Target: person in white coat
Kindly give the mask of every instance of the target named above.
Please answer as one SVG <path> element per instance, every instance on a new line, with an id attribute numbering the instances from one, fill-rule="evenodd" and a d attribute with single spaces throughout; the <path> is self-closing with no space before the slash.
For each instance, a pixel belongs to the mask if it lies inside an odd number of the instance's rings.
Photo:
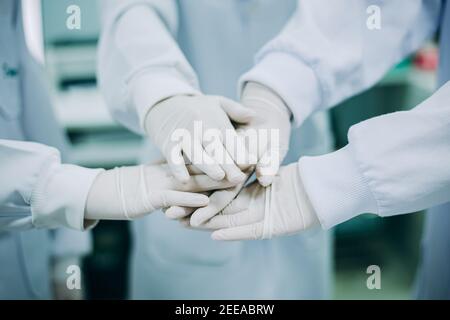
<path id="1" fill-rule="evenodd" d="M 142 216 L 164 207 L 179 205 L 198 208 L 209 204 L 208 196 L 196 193 L 230 187 L 234 184 L 215 181 L 189 167 L 192 176 L 187 183 L 181 184 L 171 175 L 166 165 L 141 166 L 118 168 L 113 170 L 91 169 L 61 163 L 60 151 L 65 151 L 65 141 L 51 108 L 51 103 L 47 93 L 43 69 L 30 54 L 25 37 L 21 1 L 1 0 L 0 6 L 0 212 L 0 299 L 51 299 L 50 270 L 52 251 L 57 259 L 53 260 L 54 273 L 52 278 L 57 297 L 64 297 L 65 269 L 70 264 L 80 264 L 75 258 L 89 251 L 89 243 L 86 238 L 87 234 L 77 232 L 94 226 L 99 219 L 129 220 Z M 74 229 L 63 231 L 52 231 L 45 230 L 59 227 Z"/>
<path id="2" fill-rule="evenodd" d="M 0 139 L 28 139 L 38 141 L 58 148 L 66 154 L 65 141 L 52 115 L 48 97 L 40 84 L 44 82 L 41 67 L 31 57 L 25 47 L 25 40 L 22 33 L 14 29 L 21 29 L 21 21 L 19 1 L 1 1 L 0 7 Z M 89 234 L 65 229 L 51 231 L 45 230 L 32 230 L 21 232 L 12 232 L 0 231 L 0 263 L 2 267 L 0 271 L 0 299 L 32 299 L 69 298 L 73 299 L 81 297 L 81 290 L 69 291 L 65 286 L 65 268 L 72 263 L 81 266 L 81 257 L 88 253 L 91 247 Z M 6 184 L 11 182 L 16 176 L 4 175 L 2 170 L 0 181 L 0 189 L 5 190 Z M 8 211 L 10 218 L 3 209 L 3 200 L 0 206 L 0 220 L 8 220 L 17 214 L 24 213 Z M 21 108 L 22 104 L 33 105 L 33 108 Z M 19 61 L 21 61 L 20 71 L 24 74 L 19 76 Z M 2 157 L 1 166 L 5 164 Z"/>
<path id="3" fill-rule="evenodd" d="M 319 110 L 329 108 L 373 85 L 394 65 L 419 48 L 440 29 L 440 89 L 428 99 L 409 111 L 397 112 L 370 119 L 353 126 L 348 132 L 349 144 L 339 151 L 316 157 L 302 157 L 298 162 L 282 168 L 271 187 L 265 188 L 255 183 L 249 186 L 219 215 L 205 222 L 204 228 L 219 229 L 211 236 L 218 240 L 264 239 L 298 232 L 319 225 L 326 230 L 363 213 L 372 213 L 383 217 L 419 211 L 440 205 L 428 217 L 424 247 L 424 258 L 419 280 L 418 298 L 450 298 L 450 258 L 449 254 L 450 184 L 450 7 L 449 1 L 429 0 L 396 0 L 377 3 L 380 14 L 379 28 L 370 28 L 368 9 L 374 1 L 302 1 L 291 22 L 276 39 L 269 43 L 259 54 L 256 66 L 241 78 L 244 103 L 248 86 L 255 82 L 261 87 L 270 88 L 284 100 L 299 124 Z"/>
<path id="4" fill-rule="evenodd" d="M 237 85 L 240 76 L 253 66 L 254 57 L 260 48 L 279 33 L 289 20 L 297 5 L 296 0 L 278 1 L 273 0 L 225 1 L 196 0 L 192 1 L 140 0 L 113 1 L 105 0 L 101 4 L 103 30 L 100 41 L 98 75 L 100 88 L 114 117 L 129 129 L 146 136 L 151 140 L 143 151 L 143 162 L 162 157 L 169 159 L 166 146 L 168 139 L 179 123 L 183 123 L 188 129 L 192 119 L 216 124 L 221 128 L 229 127 L 229 121 L 218 108 L 215 95 L 236 99 Z M 133 225 L 134 235 L 131 270 L 131 299 L 207 299 L 280 298 L 293 299 L 329 297 L 331 286 L 331 259 L 330 234 L 317 229 L 293 238 L 261 243 L 239 242 L 223 244 L 211 241 L 208 234 L 183 229 L 177 224 L 157 215 L 153 215 Z M 319 155 L 330 150 L 331 143 L 327 114 L 317 114 L 292 133 L 291 150 L 285 161 L 292 161 L 302 155 Z M 252 110 L 262 116 L 260 127 L 282 129 L 284 155 L 291 135 L 290 115 L 284 104 Z M 209 206 L 201 211 L 203 215 L 218 211 L 229 203 L 237 193 L 236 189 L 212 194 Z M 165 212 L 173 218 L 184 212 L 183 207 Z M 261 173 L 256 170 L 261 183 L 270 184 Z M 234 178 L 233 172 L 224 168 L 227 179 Z M 220 179 L 220 174 L 203 169 L 209 174 Z M 177 176 L 183 180 L 183 172 Z"/>

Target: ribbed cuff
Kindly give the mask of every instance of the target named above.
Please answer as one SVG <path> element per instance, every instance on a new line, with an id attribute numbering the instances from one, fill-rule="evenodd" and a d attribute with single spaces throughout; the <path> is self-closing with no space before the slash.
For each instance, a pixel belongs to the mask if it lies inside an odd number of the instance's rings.
<path id="1" fill-rule="evenodd" d="M 94 180 L 102 170 L 98 170 L 88 169 L 72 165 L 62 165 L 58 163 L 54 163 L 39 177 L 38 182 L 32 193 L 30 202 L 32 214 L 33 225 L 38 228 L 49 228 L 66 227 L 81 231 L 94 226 L 98 222 L 94 221 L 85 222 L 84 217 L 85 207 L 89 190 Z"/>
<path id="2" fill-rule="evenodd" d="M 141 128 L 145 133 L 145 120 L 148 113 L 157 103 L 171 97 L 178 95 L 196 95 L 201 93 L 197 89 L 181 77 L 176 69 L 169 69 L 147 71 L 147 72 L 136 75 L 130 83 L 133 102 L 136 107 L 139 118 Z"/>
<path id="3" fill-rule="evenodd" d="M 360 171 L 357 164 L 352 155 L 351 146 L 347 146 L 342 149 L 326 155 L 315 157 L 304 157 L 299 160 L 299 167 L 300 173 L 305 189 L 323 228 L 328 229 L 348 220 L 362 213 L 378 213 L 378 206 L 366 180 Z"/>
<path id="4" fill-rule="evenodd" d="M 286 53 L 276 52 L 267 55 L 239 80 L 239 93 L 241 94 L 247 82 L 254 82 L 259 83 L 269 88 L 279 95 L 287 105 L 293 114 L 295 125 L 298 127 L 317 109 L 321 101 L 319 82 L 316 77 L 313 70 L 308 66 Z"/>

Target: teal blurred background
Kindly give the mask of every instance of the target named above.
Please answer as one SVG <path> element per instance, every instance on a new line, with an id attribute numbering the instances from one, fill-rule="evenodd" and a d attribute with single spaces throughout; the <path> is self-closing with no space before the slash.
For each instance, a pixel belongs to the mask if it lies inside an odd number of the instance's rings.
<path id="1" fill-rule="evenodd" d="M 96 63 L 96 45 L 99 32 L 98 15 L 95 0 L 43 0 L 42 5 L 46 55 L 46 66 L 52 88 L 52 96 L 57 114 L 66 131 L 72 145 L 72 156 L 75 162 L 84 166 L 111 168 L 115 166 L 136 164 L 143 139 L 122 128 L 112 120 L 96 87 L 95 69 Z M 335 287 L 333 299 L 407 299 L 412 296 L 414 280 L 418 262 L 422 224 L 422 212 L 410 215 L 382 219 L 369 216 L 363 216 L 335 228 Z M 421 70 L 413 63 L 412 59 L 408 59 L 394 69 L 374 88 L 347 101 L 331 111 L 336 148 L 344 147 L 348 128 L 352 125 L 377 115 L 413 107 L 430 95 L 435 85 L 435 72 Z M 93 231 L 94 241 L 94 252 L 84 260 L 85 281 L 88 299 L 122 299 L 127 297 L 127 264 L 131 243 L 128 224 L 124 222 L 103 222 Z M 366 284 L 366 268 L 370 265 L 380 265 L 382 273 L 382 290 L 368 290 Z M 82 26 L 80 30 L 67 30 L 66 25 L 66 8 L 73 4 L 79 5 L 82 13 Z"/>

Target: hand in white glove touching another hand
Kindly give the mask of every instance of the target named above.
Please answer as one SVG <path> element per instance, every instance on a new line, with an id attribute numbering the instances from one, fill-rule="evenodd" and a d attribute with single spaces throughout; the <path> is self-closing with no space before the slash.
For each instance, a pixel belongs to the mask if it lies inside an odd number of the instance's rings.
<path id="1" fill-rule="evenodd" d="M 258 144 L 248 146 L 249 151 L 257 154 L 258 158 L 258 163 L 256 167 L 256 175 L 259 182 L 262 186 L 266 186 L 270 185 L 288 151 L 291 131 L 291 112 L 284 102 L 276 93 L 262 85 L 252 82 L 246 84 L 242 94 L 241 103 L 252 111 L 254 115 L 244 124 L 237 127 L 238 133 L 245 134 L 245 130 L 252 129 L 258 131 Z M 266 132 L 267 138 L 266 142 L 261 140 L 263 137 L 262 132 Z M 256 153 L 252 150 L 256 148 Z"/>
<path id="2" fill-rule="evenodd" d="M 200 226 L 203 222 L 208 220 L 224 209 L 239 193 L 242 189 L 245 183 L 245 180 L 237 185 L 229 188 L 215 191 L 209 195 L 209 203 L 207 206 L 199 208 L 193 208 L 179 207 L 175 206 L 170 208 L 166 211 L 166 216 L 170 219 L 179 219 L 183 221 L 183 222 L 188 221 L 188 224 L 195 227 Z M 252 174 L 246 171 L 246 177 Z"/>
<path id="3" fill-rule="evenodd" d="M 186 183 L 179 182 L 172 174 L 167 165 L 155 165 L 153 166 L 138 166 L 118 168 L 101 173 L 94 182 L 89 192 L 85 212 L 85 220 L 119 220 L 139 218 L 155 210 L 172 206 L 179 206 L 196 208 L 208 205 L 209 197 L 198 193 L 232 187 L 233 183 L 226 181 L 219 182 L 210 178 L 204 174 L 197 174 L 190 172 L 192 174 Z M 186 170 L 191 170 L 189 165 Z"/>
<path id="4" fill-rule="evenodd" d="M 263 186 L 267 186 L 271 184 L 279 169 L 280 164 L 284 159 L 288 150 L 291 131 L 291 115 L 290 111 L 281 98 L 269 89 L 257 83 L 250 82 L 246 84 L 243 92 L 241 102 L 244 107 L 251 111 L 251 116 L 237 125 L 237 131 L 239 135 L 248 137 L 247 138 L 247 148 L 250 154 L 249 159 L 253 154 L 257 154 L 256 176 L 259 182 Z M 170 216 L 177 219 L 186 217 L 187 215 L 192 214 L 190 222 L 193 227 L 199 227 L 219 212 L 229 204 L 241 190 L 242 185 L 230 189 L 217 191 L 210 196 L 210 204 L 206 207 L 195 210 L 189 209 L 182 209 L 176 208 L 169 211 Z M 248 138 L 252 136 L 251 131 L 257 138 L 257 142 Z M 247 172 L 246 177 L 250 176 L 252 172 Z M 263 141 L 264 136 L 268 139 Z"/>
<path id="5" fill-rule="evenodd" d="M 187 157 L 189 161 L 210 177 L 216 180 L 221 180 L 226 177 L 230 182 L 238 183 L 246 178 L 237 164 L 245 166 L 245 163 L 238 163 L 239 153 L 246 156 L 247 152 L 243 143 L 239 144 L 235 130 L 231 121 L 238 123 L 246 123 L 253 115 L 252 111 L 231 100 L 221 97 L 198 95 L 200 96 L 176 96 L 167 99 L 155 105 L 148 113 L 145 120 L 145 129 L 152 140 L 162 152 L 174 175 L 179 181 L 188 181 L 189 175 L 183 156 Z M 220 148 L 221 159 L 215 158 L 208 149 L 214 137 L 207 137 L 204 133 L 211 129 L 221 134 L 214 146 L 216 151 Z"/>
<path id="6" fill-rule="evenodd" d="M 279 236 L 288 235 L 319 225 L 318 219 L 303 187 L 298 169 L 298 163 L 281 168 L 278 175 L 274 177 L 272 185 L 266 188 L 254 183 L 242 190 L 235 200 L 220 213 L 201 226 L 202 228 L 215 230 L 211 237 L 216 240 L 245 240 L 268 239 Z"/>

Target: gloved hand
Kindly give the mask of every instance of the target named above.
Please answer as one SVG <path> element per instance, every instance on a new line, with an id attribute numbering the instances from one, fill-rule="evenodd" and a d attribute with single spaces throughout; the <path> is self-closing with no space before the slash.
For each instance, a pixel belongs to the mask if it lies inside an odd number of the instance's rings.
<path id="1" fill-rule="evenodd" d="M 200 227 L 216 230 L 212 235 L 213 240 L 247 240 L 264 239 L 296 233 L 320 224 L 318 219 L 303 187 L 298 168 L 298 163 L 281 168 L 278 175 L 274 177 L 272 185 L 265 188 L 255 182 L 241 191 L 236 199 L 219 214 L 215 216 Z"/>
<path id="2" fill-rule="evenodd" d="M 171 207 L 164 212 L 169 219 L 179 220 L 183 224 L 189 226 L 191 225 L 195 227 L 200 225 L 221 211 L 235 199 L 253 173 L 255 168 L 251 167 L 245 171 L 246 180 L 245 180 L 237 185 L 226 189 L 216 190 L 208 195 L 209 197 L 209 202 L 207 206 L 199 208 L 190 208 L 175 206 Z M 195 172 L 195 168 L 190 169 Z"/>
<path id="3" fill-rule="evenodd" d="M 239 140 L 231 121 L 238 123 L 246 123 L 253 115 L 252 111 L 231 100 L 222 97 L 208 96 L 175 96 L 159 103 L 150 110 L 145 120 L 145 128 L 148 134 L 163 154 L 174 176 L 182 182 L 189 180 L 189 175 L 183 155 L 187 157 L 189 161 L 214 180 L 221 180 L 226 177 L 231 182 L 238 183 L 246 178 L 238 166 L 246 167 L 246 161 L 239 161 L 239 155 L 247 154 L 244 143 Z M 208 137 L 204 133 L 209 129 L 215 129 L 221 136 Z M 211 147 L 214 147 L 216 152 L 211 152 Z M 199 132 L 200 126 L 203 133 Z"/>
<path id="4" fill-rule="evenodd" d="M 253 154 L 257 155 L 256 176 L 259 182 L 262 186 L 266 186 L 270 185 L 287 153 L 289 146 L 291 127 L 290 119 L 291 115 L 290 111 L 280 97 L 269 89 L 257 83 L 249 82 L 244 89 L 241 100 L 242 105 L 252 111 L 250 117 L 236 126 L 238 133 L 242 136 L 250 136 L 247 130 L 251 129 L 256 131 L 259 134 L 257 144 L 247 139 L 250 164 L 253 163 Z M 166 212 L 168 217 L 176 219 L 184 218 L 192 213 L 190 221 L 195 228 L 200 226 L 219 212 L 229 204 L 225 201 L 231 201 L 241 189 L 242 185 L 228 190 L 222 190 L 212 194 L 209 205 L 203 208 L 197 210 L 188 208 L 172 208 Z M 265 129 L 267 140 L 261 143 L 261 132 Z M 246 179 L 250 176 L 252 172 L 247 172 Z M 272 129 L 278 135 L 272 136 Z"/>
<path id="5" fill-rule="evenodd" d="M 68 267 L 73 265 L 77 266 L 81 268 L 81 257 L 74 255 L 67 256 L 59 256 L 53 257 L 51 265 L 51 280 L 53 292 L 53 300 L 83 300 L 84 298 L 83 282 L 82 281 L 83 277 L 82 273 L 80 276 L 81 288 L 74 288 L 70 289 L 67 284 L 67 280 L 70 275 L 67 272 Z"/>
<path id="6" fill-rule="evenodd" d="M 278 170 L 288 151 L 291 131 L 291 112 L 280 97 L 274 92 L 260 84 L 252 82 L 246 84 L 242 94 L 241 103 L 246 107 L 253 111 L 254 115 L 244 124 L 237 126 L 238 133 L 245 134 L 246 129 L 266 130 L 268 139 L 262 143 L 248 146 L 249 152 L 258 155 L 258 163 L 256 167 L 256 176 L 259 182 L 263 186 L 267 186 L 271 184 Z M 259 142 L 262 137 L 260 133 L 258 137 Z M 279 133 L 273 137 L 272 133 Z"/>
<path id="7" fill-rule="evenodd" d="M 179 220 L 184 224 L 195 226 L 199 226 L 205 221 L 214 216 L 219 212 L 223 210 L 239 193 L 242 189 L 245 183 L 245 181 L 236 186 L 226 189 L 221 190 L 217 190 L 213 192 L 209 196 L 209 203 L 207 206 L 199 208 L 191 208 L 175 206 L 169 208 L 165 211 L 166 217 L 170 219 Z M 194 216 L 192 214 L 195 212 Z"/>
<path id="8" fill-rule="evenodd" d="M 288 151 L 291 129 L 291 125 L 290 121 L 291 115 L 290 111 L 279 96 L 267 88 L 257 83 L 249 82 L 244 89 L 241 100 L 242 105 L 252 111 L 252 115 L 243 123 L 237 125 L 238 134 L 242 136 L 251 136 L 247 130 L 255 130 L 258 135 L 258 141 L 255 143 L 247 139 L 250 163 L 254 162 L 251 155 L 256 154 L 258 159 L 256 167 L 256 176 L 259 182 L 263 186 L 267 186 L 271 184 L 279 169 L 280 164 L 284 159 Z M 198 227 L 218 213 L 229 204 L 225 201 L 231 201 L 240 192 L 242 185 L 228 190 L 222 190 L 212 194 L 209 205 L 198 210 L 186 208 L 171 208 L 168 212 L 168 216 L 174 218 L 183 218 L 192 213 L 190 222 L 193 227 Z M 266 130 L 267 141 L 261 141 L 263 130 Z M 250 176 L 252 172 L 247 172 L 246 179 Z M 272 129 L 278 135 L 272 136 Z"/>
<path id="9" fill-rule="evenodd" d="M 168 165 L 157 165 L 153 166 L 138 166 L 118 168 L 101 173 L 94 182 L 89 192 L 85 212 L 85 220 L 114 220 L 135 219 L 150 213 L 155 210 L 172 206 L 178 206 L 198 208 L 208 205 L 209 201 L 208 196 L 197 193 L 220 189 L 229 188 L 235 184 L 227 181 L 216 181 L 203 174 L 192 174 L 186 183 L 179 182 L 171 173 Z M 189 165 L 186 170 L 191 170 Z"/>

